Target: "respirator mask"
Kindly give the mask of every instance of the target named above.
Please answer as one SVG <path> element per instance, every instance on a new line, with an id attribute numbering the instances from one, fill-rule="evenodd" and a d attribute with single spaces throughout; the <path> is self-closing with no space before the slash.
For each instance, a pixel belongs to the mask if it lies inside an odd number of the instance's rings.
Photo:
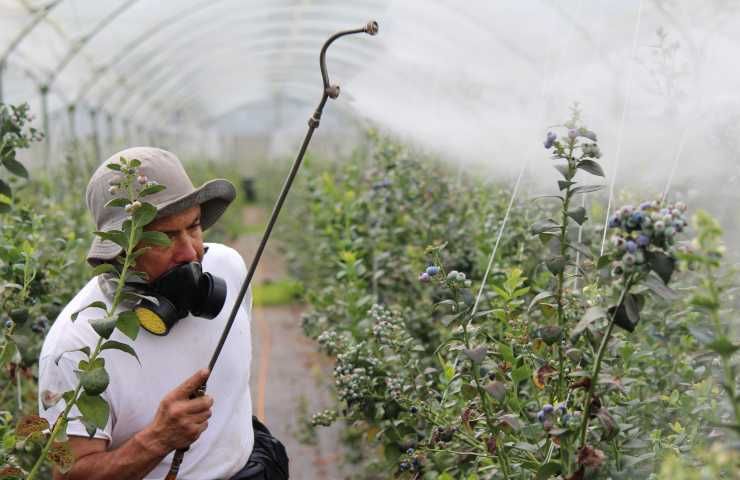
<path id="1" fill-rule="evenodd" d="M 198 262 L 189 262 L 177 266 L 166 272 L 156 280 L 139 291 L 148 298 L 143 298 L 133 309 L 139 320 L 140 325 L 150 333 L 162 336 L 167 335 L 176 323 L 189 314 L 199 317 L 211 319 L 217 316 L 225 303 L 227 289 L 226 282 L 221 278 L 202 271 L 202 265 Z"/>

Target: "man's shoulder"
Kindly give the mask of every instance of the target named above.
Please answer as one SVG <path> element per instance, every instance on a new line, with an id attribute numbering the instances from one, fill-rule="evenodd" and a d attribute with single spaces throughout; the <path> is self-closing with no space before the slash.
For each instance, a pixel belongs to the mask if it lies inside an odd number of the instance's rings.
<path id="1" fill-rule="evenodd" d="M 206 243 L 205 245 L 208 249 L 203 261 L 204 269 L 229 270 L 242 277 L 246 274 L 246 265 L 241 255 L 233 248 L 223 244 L 217 243 Z"/>

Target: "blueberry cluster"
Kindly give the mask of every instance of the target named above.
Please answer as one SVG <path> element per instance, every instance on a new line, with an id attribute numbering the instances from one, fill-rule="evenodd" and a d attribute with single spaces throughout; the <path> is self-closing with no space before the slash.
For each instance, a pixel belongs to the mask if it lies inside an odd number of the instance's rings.
<path id="1" fill-rule="evenodd" d="M 329 426 L 336 420 L 337 416 L 337 411 L 328 409 L 317 413 L 312 416 L 311 423 L 312 426 Z"/>
<path id="2" fill-rule="evenodd" d="M 366 355 L 364 342 L 353 345 L 337 355 L 334 376 L 338 397 L 349 404 L 358 402 L 368 397 L 374 389 L 374 381 L 380 371 L 379 362 L 376 358 Z"/>
<path id="3" fill-rule="evenodd" d="M 420 459 L 417 457 L 413 457 L 410 461 L 406 460 L 401 461 L 399 465 L 399 470 L 403 472 L 404 471 L 420 471 L 422 465 Z M 409 449 L 409 450 L 413 452 L 413 449 Z"/>
<path id="4" fill-rule="evenodd" d="M 379 344 L 394 347 L 398 347 L 406 338 L 406 332 L 402 320 L 395 316 L 386 308 L 376 304 L 371 307 L 369 314 L 373 322 L 372 331 Z"/>
<path id="5" fill-rule="evenodd" d="M 549 404 L 545 404 L 538 412 L 536 416 L 538 421 L 542 424 L 545 430 L 550 430 L 559 419 L 562 426 L 567 427 L 572 416 L 567 412 L 567 408 L 565 402 L 561 402 L 556 406 Z"/>
<path id="6" fill-rule="evenodd" d="M 566 142 L 573 144 L 579 136 L 597 143 L 597 137 L 596 133 L 584 127 L 578 128 L 571 128 L 568 130 Z M 600 158 L 601 154 L 598 147 L 595 143 L 582 144 L 582 150 L 585 158 L 586 157 Z M 562 144 L 558 142 L 558 138 L 557 134 L 549 130 L 543 143 L 544 148 L 548 150 L 554 146 L 557 148 L 562 146 Z"/>
<path id="7" fill-rule="evenodd" d="M 468 287 L 473 283 L 467 278 L 465 273 L 454 270 L 448 272 L 444 280 L 439 281 L 445 282 L 450 286 L 454 286 L 458 287 L 463 286 Z M 433 277 L 438 276 L 442 271 L 440 267 L 435 265 L 430 265 L 424 272 L 420 273 L 418 278 L 420 282 L 427 283 L 431 281 Z"/>
<path id="8" fill-rule="evenodd" d="M 426 283 L 430 281 L 435 276 L 440 273 L 440 267 L 432 265 L 427 268 L 424 272 L 420 273 L 418 278 L 420 282 Z"/>
<path id="9" fill-rule="evenodd" d="M 396 377 L 385 377 L 385 385 L 388 392 L 390 396 L 394 401 L 399 402 L 401 399 L 403 384 L 400 378 Z"/>
<path id="10" fill-rule="evenodd" d="M 614 270 L 615 274 L 627 273 L 642 269 L 648 260 L 646 254 L 652 249 L 660 249 L 672 253 L 675 243 L 675 235 L 682 232 L 687 225 L 686 215 L 687 207 L 683 202 L 665 205 L 658 201 L 643 202 L 638 208 L 631 205 L 621 206 L 609 220 L 608 224 L 609 228 L 618 230 L 611 240 L 616 250 L 616 260 L 614 264 Z"/>
<path id="11" fill-rule="evenodd" d="M 317 338 L 317 342 L 322 350 L 329 355 L 336 355 L 343 347 L 346 343 L 346 338 L 339 334 L 333 329 L 329 329 L 323 331 Z"/>

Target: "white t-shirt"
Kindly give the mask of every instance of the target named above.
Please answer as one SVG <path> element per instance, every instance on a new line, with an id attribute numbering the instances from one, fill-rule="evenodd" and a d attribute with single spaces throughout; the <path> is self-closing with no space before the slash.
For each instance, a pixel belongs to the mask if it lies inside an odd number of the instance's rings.
<path id="1" fill-rule="evenodd" d="M 105 429 L 97 431 L 95 437 L 108 440 L 108 449 L 115 449 L 152 422 L 160 401 L 166 394 L 200 369 L 206 367 L 217 344 L 246 274 L 245 262 L 235 250 L 220 244 L 207 244 L 208 249 L 203 260 L 203 270 L 223 278 L 227 284 L 227 297 L 223 308 L 218 316 L 210 320 L 190 315 L 180 320 L 166 336 L 156 336 L 141 328 L 135 342 L 116 329 L 109 339 L 130 344 L 139 356 L 141 366 L 133 356 L 117 350 L 103 350 L 102 355 L 111 381 L 102 396 L 110 405 L 109 421 Z M 245 465 L 253 448 L 252 409 L 249 384 L 251 355 L 251 290 L 246 296 L 208 382 L 208 394 L 214 398 L 213 415 L 206 430 L 186 453 L 178 475 L 179 480 L 209 480 L 229 478 Z M 62 352 L 78 349 L 86 345 L 93 349 L 99 338 L 87 321 L 92 318 L 99 318 L 101 310 L 93 308 L 83 311 L 72 323 L 71 314 L 99 299 L 110 305 L 96 278 L 92 278 L 64 309 L 54 323 L 44 341 L 39 364 L 39 392 L 61 393 L 75 388 L 78 382 L 74 371 L 83 354 L 78 352 L 64 354 L 56 366 L 55 361 Z M 52 424 L 64 409 L 63 399 L 45 411 L 39 398 L 39 413 Z M 164 479 L 171 463 L 172 452 L 145 479 Z M 71 421 L 67 430 L 68 435 L 88 436 L 81 421 Z M 80 415 L 75 407 L 69 417 Z"/>

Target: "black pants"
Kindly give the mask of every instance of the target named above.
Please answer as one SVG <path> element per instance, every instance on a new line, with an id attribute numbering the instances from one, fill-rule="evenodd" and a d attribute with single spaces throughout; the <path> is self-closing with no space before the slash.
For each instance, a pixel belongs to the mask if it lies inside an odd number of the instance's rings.
<path id="1" fill-rule="evenodd" d="M 229 480 L 287 480 L 289 477 L 289 462 L 285 448 L 279 440 L 272 436 L 269 430 L 257 418 L 253 416 L 252 421 L 254 433 L 254 447 L 246 466 Z"/>

